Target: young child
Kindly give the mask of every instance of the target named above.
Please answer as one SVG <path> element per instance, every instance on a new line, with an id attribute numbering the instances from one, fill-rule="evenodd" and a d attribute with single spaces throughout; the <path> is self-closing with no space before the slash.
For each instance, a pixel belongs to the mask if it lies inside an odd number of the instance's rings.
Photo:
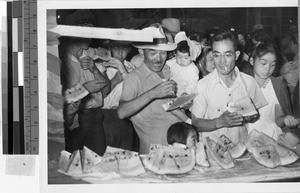
<path id="1" fill-rule="evenodd" d="M 194 62 L 193 61 L 198 57 L 200 53 L 195 56 L 192 55 L 191 44 L 189 45 L 187 40 L 184 40 L 177 43 L 176 56 L 172 59 L 167 61 L 166 64 L 170 69 L 171 75 L 170 77 L 177 83 L 177 96 L 183 96 L 181 95 L 191 94 L 192 90 L 198 81 L 199 79 L 199 71 Z M 200 44 L 199 45 L 201 48 Z"/>
<path id="2" fill-rule="evenodd" d="M 278 141 L 278 138 L 283 132 L 282 128 L 288 132 L 288 128 L 296 127 L 300 122 L 296 118 L 291 115 L 292 113 L 286 83 L 282 77 L 275 77 L 271 75 L 277 70 L 276 60 L 277 52 L 274 46 L 270 44 L 262 43 L 255 47 L 252 53 L 250 59 L 250 63 L 254 66 L 249 68 L 248 69 L 248 73 L 254 77 L 262 91 L 264 96 L 268 103 L 267 105 L 259 109 L 259 113 L 260 117 L 256 122 L 252 123 L 248 123 L 248 131 L 249 133 L 254 129 L 264 133 Z"/>
<path id="3" fill-rule="evenodd" d="M 187 39 L 185 32 L 179 32 L 175 37 L 175 43 L 177 43 L 176 56 L 170 60 L 166 61 L 166 67 L 164 68 L 169 68 L 171 75 L 169 77 L 177 83 L 177 91 L 176 95 L 178 97 L 186 95 L 191 94 L 193 89 L 197 83 L 199 79 L 199 70 L 193 61 L 200 55 L 201 51 L 201 47 L 200 43 Z M 183 109 L 177 109 L 172 111 L 173 114 L 183 121 L 191 124 L 191 120 L 185 113 Z"/>
<path id="4" fill-rule="evenodd" d="M 198 132 L 196 132 L 196 128 L 192 125 L 184 122 L 178 122 L 170 126 L 167 132 L 167 140 L 168 144 L 170 144 L 174 146 L 178 146 L 195 147 L 198 141 Z"/>

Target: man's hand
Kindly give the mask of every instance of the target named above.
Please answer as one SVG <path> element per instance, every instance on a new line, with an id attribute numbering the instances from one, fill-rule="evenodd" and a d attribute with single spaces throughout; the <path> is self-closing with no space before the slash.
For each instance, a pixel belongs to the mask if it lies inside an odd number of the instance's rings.
<path id="1" fill-rule="evenodd" d="M 152 91 L 153 92 L 152 97 L 154 99 L 159 98 L 163 98 L 167 97 L 167 96 L 171 98 L 172 97 L 176 97 L 175 93 L 176 89 L 176 85 L 175 81 L 171 80 L 170 80 L 161 83 L 153 88 Z"/>
<path id="2" fill-rule="evenodd" d="M 218 118 L 217 119 L 217 126 L 218 128 L 225 127 L 229 127 L 242 125 L 243 121 L 243 119 L 242 115 L 238 114 L 235 112 L 232 113 L 228 111 L 226 111 Z"/>
<path id="3" fill-rule="evenodd" d="M 286 115 L 288 116 L 285 116 L 283 122 L 284 120 L 284 124 L 288 127 L 293 127 L 297 126 L 300 122 L 299 119 L 297 119 L 294 117 L 290 115 Z"/>
<path id="4" fill-rule="evenodd" d="M 89 92 L 90 93 L 95 93 L 101 91 L 103 87 L 104 88 L 106 86 L 107 82 L 105 81 L 106 82 L 102 82 L 95 80 L 91 81 L 89 81 L 83 84 L 83 85 Z"/>
<path id="5" fill-rule="evenodd" d="M 80 61 L 81 64 L 81 68 L 84 70 L 88 70 L 92 73 L 96 70 L 97 66 L 96 68 L 94 61 L 91 57 L 87 56 L 85 57 L 83 57 Z"/>

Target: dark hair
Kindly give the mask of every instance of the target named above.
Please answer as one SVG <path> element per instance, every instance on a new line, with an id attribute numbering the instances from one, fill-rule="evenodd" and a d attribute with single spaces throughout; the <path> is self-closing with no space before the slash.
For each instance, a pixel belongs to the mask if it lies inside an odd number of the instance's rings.
<path id="1" fill-rule="evenodd" d="M 200 55 L 200 60 L 198 62 L 199 67 L 202 77 L 203 77 L 210 73 L 210 71 L 209 73 L 206 69 L 207 57 L 206 57 L 209 53 L 210 52 L 212 51 L 211 47 L 206 47 L 206 49 L 205 47 Z"/>
<path id="2" fill-rule="evenodd" d="M 228 40 L 232 42 L 234 47 L 234 51 L 238 50 L 237 49 L 238 41 L 235 36 L 231 31 L 220 31 L 220 32 L 216 34 L 212 37 L 210 41 L 210 45 L 213 46 L 213 43 L 216 42 L 224 40 Z"/>
<path id="3" fill-rule="evenodd" d="M 275 55 L 276 57 L 276 66 L 272 75 L 275 76 L 277 76 L 279 72 L 279 68 L 277 63 L 277 59 L 280 58 L 279 55 L 279 53 L 275 45 L 267 43 L 261 43 L 254 47 L 254 48 L 249 58 L 253 58 L 253 62 L 258 58 L 262 57 L 263 56 L 268 53 L 271 53 Z"/>
<path id="4" fill-rule="evenodd" d="M 198 132 L 196 131 L 196 127 L 190 124 L 183 122 L 178 122 L 170 126 L 167 132 L 167 140 L 168 144 L 172 144 L 176 142 L 179 143 L 186 145 L 187 137 L 190 131 L 195 131 L 197 134 L 198 136 Z"/>
<path id="5" fill-rule="evenodd" d="M 184 41 L 179 42 L 177 45 L 177 49 L 176 50 L 182 53 L 188 53 L 190 56 L 190 49 L 187 41 L 184 40 Z"/>
<path id="6" fill-rule="evenodd" d="M 268 43 L 274 43 L 274 41 L 271 35 L 264 29 L 260 29 L 253 31 L 251 34 L 252 39 L 253 39 L 259 42 Z"/>

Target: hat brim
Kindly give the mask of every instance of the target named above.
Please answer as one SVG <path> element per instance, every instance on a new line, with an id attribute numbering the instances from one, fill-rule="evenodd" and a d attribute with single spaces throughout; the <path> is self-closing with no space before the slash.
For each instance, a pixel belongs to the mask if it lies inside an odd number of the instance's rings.
<path id="1" fill-rule="evenodd" d="M 151 49 L 155 50 L 168 51 L 172 51 L 176 49 L 177 45 L 175 43 L 161 44 L 142 44 L 134 43 L 136 44 L 131 44 L 135 47 L 139 49 Z"/>
<path id="2" fill-rule="evenodd" d="M 102 43 L 104 44 L 102 45 L 107 46 L 115 46 L 118 45 L 129 46 L 133 43 L 130 41 L 120 41 L 122 40 L 118 41 L 117 40 L 115 41 L 110 41 L 108 40 Z"/>

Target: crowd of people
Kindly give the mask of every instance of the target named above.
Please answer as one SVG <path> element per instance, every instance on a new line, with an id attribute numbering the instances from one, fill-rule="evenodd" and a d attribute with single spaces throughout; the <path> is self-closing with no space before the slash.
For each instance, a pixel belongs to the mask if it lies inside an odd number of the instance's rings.
<path id="1" fill-rule="evenodd" d="M 147 154 L 151 144 L 180 144 L 188 146 L 195 146 L 200 131 L 203 137 L 208 136 L 213 139 L 225 134 L 232 142 L 244 140 L 248 133 L 255 129 L 277 140 L 282 144 L 298 152 L 300 124 L 299 103 L 299 75 L 298 34 L 294 31 L 287 35 L 280 37 L 277 42 L 261 25 L 255 26 L 255 30 L 249 34 L 236 30 L 215 28 L 209 31 L 206 36 L 201 37 L 194 34 L 189 36 L 178 27 L 179 19 L 167 18 L 160 23 L 156 23 L 149 26 L 155 30 L 155 36 L 153 42 L 136 42 L 108 40 L 101 43 L 100 47 L 107 49 L 109 55 L 108 59 L 100 55 L 98 60 L 94 60 L 86 54 L 92 40 L 75 37 L 61 37 L 60 51 L 63 93 L 65 98 L 64 111 L 66 151 L 72 152 L 86 146 L 102 156 L 107 145 L 120 148 L 137 151 L 142 154 Z M 246 123 L 241 115 L 227 110 L 227 105 L 231 102 L 236 101 L 249 96 L 260 116 L 256 121 Z M 67 25 L 92 26 L 93 15 L 85 10 L 80 10 L 67 17 Z M 163 105 L 175 98 L 188 95 L 193 93 L 197 94 L 194 100 L 180 108 L 167 112 Z M 127 57 L 132 53 L 137 53 L 132 57 Z"/>

